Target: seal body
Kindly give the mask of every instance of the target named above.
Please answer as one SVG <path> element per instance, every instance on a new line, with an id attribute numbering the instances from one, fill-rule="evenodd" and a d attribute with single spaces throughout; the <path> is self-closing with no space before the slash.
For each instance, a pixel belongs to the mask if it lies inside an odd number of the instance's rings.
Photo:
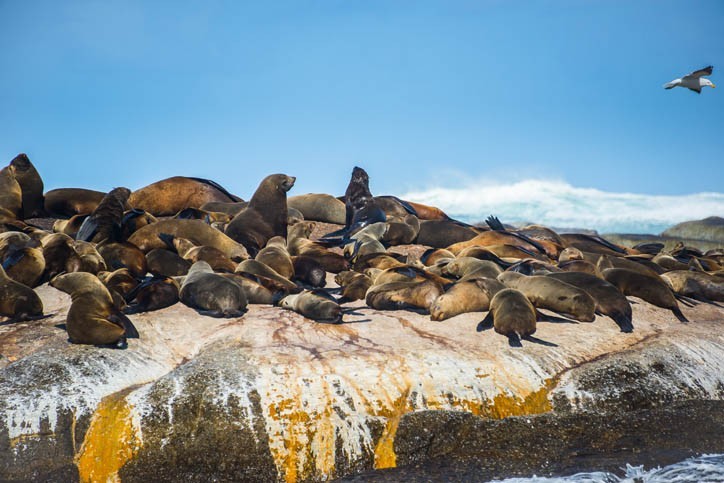
<path id="1" fill-rule="evenodd" d="M 610 268 L 602 271 L 605 280 L 618 288 L 623 294 L 638 297 L 654 305 L 671 310 L 678 319 L 683 322 L 688 321 L 681 311 L 672 290 L 658 275 L 652 276 L 626 269 L 620 268 Z"/>
<path id="2" fill-rule="evenodd" d="M 134 208 L 141 209 L 155 216 L 172 216 L 187 208 L 200 208 L 207 203 L 218 202 L 237 202 L 241 199 L 230 193 L 215 182 L 207 179 L 177 176 L 158 181 L 135 191 L 130 195 L 129 202 Z"/>
<path id="3" fill-rule="evenodd" d="M 13 166 L 8 166 L 0 169 L 0 222 L 12 221 L 18 219 L 22 212 L 22 194 L 20 185 L 15 176 Z"/>
<path id="4" fill-rule="evenodd" d="M 282 308 L 295 311 L 305 317 L 316 321 L 332 323 L 337 323 L 342 322 L 342 313 L 341 308 L 335 300 L 324 292 L 320 290 L 315 290 L 311 291 L 307 291 L 297 294 L 288 295 L 281 300 L 279 304 Z"/>
<path id="5" fill-rule="evenodd" d="M 431 280 L 427 280 L 423 282 L 392 282 L 374 286 L 369 289 L 366 295 L 366 302 L 368 306 L 380 310 L 394 310 L 413 309 L 428 313 L 435 299 L 443 293 L 443 288 L 436 282 Z"/>
<path id="6" fill-rule="evenodd" d="M 296 178 L 281 174 L 274 174 L 267 177 L 262 181 L 249 202 L 248 206 L 235 216 L 226 228 L 226 234 L 231 238 L 242 244 L 251 256 L 255 256 L 266 244 L 269 239 L 275 236 L 287 237 L 287 220 L 288 214 L 286 194 L 293 186 Z"/>
<path id="7" fill-rule="evenodd" d="M 315 194 L 314 193 L 289 197 L 287 201 L 289 207 L 299 210 L 302 214 L 305 220 L 322 222 L 341 225 L 345 224 L 346 216 L 346 209 L 345 204 L 336 198 L 327 194 Z"/>
<path id="8" fill-rule="evenodd" d="M 130 192 L 128 188 L 120 187 L 112 190 L 105 196 L 93 211 L 82 223 L 76 235 L 76 240 L 97 243 L 101 241 L 106 240 L 110 242 L 121 241 L 121 228 L 123 216 Z"/>
<path id="9" fill-rule="evenodd" d="M 88 214 L 94 211 L 106 194 L 98 191 L 79 188 L 61 188 L 48 191 L 44 197 L 44 206 L 45 210 L 50 216 L 61 217 L 69 217 L 79 214 Z"/>
<path id="10" fill-rule="evenodd" d="M 499 334 L 511 337 L 511 336 L 520 338 L 535 333 L 537 315 L 534 306 L 522 292 L 514 289 L 507 288 L 497 292 L 490 302 L 490 314 L 492 314 L 494 330 Z"/>
<path id="11" fill-rule="evenodd" d="M 12 160 L 10 165 L 14 167 L 14 175 L 21 188 L 22 201 L 21 218 L 24 219 L 43 216 L 44 210 L 43 189 L 44 187 L 42 179 L 34 166 L 26 154 L 21 153 Z"/>
<path id="12" fill-rule="evenodd" d="M 180 300 L 186 305 L 199 310 L 199 314 L 217 317 L 240 317 L 246 308 L 248 301 L 240 286 L 231 280 L 213 272 L 209 264 L 203 261 L 199 261 L 193 264 L 182 284 L 179 295 Z"/>
<path id="13" fill-rule="evenodd" d="M 14 280 L 7 276 L 1 265 L 0 267 L 0 315 L 8 317 L 20 321 L 40 317 L 43 313 L 43 307 L 41 299 L 33 289 Z"/>
<path id="14" fill-rule="evenodd" d="M 50 281 L 50 285 L 55 288 L 71 295 L 71 305 L 67 314 L 66 327 L 70 342 L 80 344 L 110 345 L 121 348 L 126 347 L 126 338 L 138 337 L 138 333 L 129 319 L 115 308 L 113 299 L 109 291 L 95 275 L 83 272 L 77 272 L 57 276 Z"/>
<path id="15" fill-rule="evenodd" d="M 501 290 L 506 289 L 503 284 L 494 279 L 486 278 L 478 278 L 470 280 L 461 281 L 453 285 L 443 294 L 438 297 L 434 302 L 430 310 L 431 316 L 431 320 L 438 321 L 442 321 L 457 315 L 464 313 L 483 311 L 489 310 L 491 301 L 495 294 Z"/>

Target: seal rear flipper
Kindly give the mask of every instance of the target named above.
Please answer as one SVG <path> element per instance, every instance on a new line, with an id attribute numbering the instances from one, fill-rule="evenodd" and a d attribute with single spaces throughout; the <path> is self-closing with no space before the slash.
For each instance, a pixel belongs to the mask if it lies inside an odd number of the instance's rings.
<path id="1" fill-rule="evenodd" d="M 684 323 L 688 323 L 689 321 L 688 320 L 681 311 L 678 307 L 676 307 L 671 309 L 671 310 L 680 322 Z"/>
<path id="2" fill-rule="evenodd" d="M 501 221 L 495 216 L 491 214 L 486 218 L 485 222 L 491 230 L 498 231 L 507 231 Z"/>
<path id="3" fill-rule="evenodd" d="M 175 236 L 171 234 L 165 233 L 158 233 L 158 238 L 166 244 L 171 251 L 175 253 L 176 249 L 173 242 L 175 238 Z"/>
<path id="4" fill-rule="evenodd" d="M 7 271 L 13 266 L 20 262 L 25 255 L 25 252 L 21 249 L 15 249 L 8 253 L 2 263 L 2 268 Z"/>
<path id="5" fill-rule="evenodd" d="M 136 328 L 129 318 L 126 315 L 119 311 L 115 311 L 109 316 L 108 320 L 113 323 L 125 329 L 125 338 L 139 338 L 139 334 Z"/>
<path id="6" fill-rule="evenodd" d="M 477 332 L 482 332 L 483 330 L 487 330 L 493 328 L 494 326 L 494 320 L 492 312 L 489 311 L 486 315 L 484 319 L 478 324 L 476 328 Z"/>
<path id="7" fill-rule="evenodd" d="M 698 302 L 696 300 L 684 295 L 680 294 L 674 293 L 675 298 L 681 303 L 687 307 L 691 307 L 696 306 Z"/>
<path id="8" fill-rule="evenodd" d="M 522 347 L 521 338 L 517 333 L 507 334 L 508 341 L 510 347 Z"/>
<path id="9" fill-rule="evenodd" d="M 631 317 L 618 313 L 613 314 L 608 315 L 619 327 L 621 331 L 625 333 L 632 333 L 634 329 Z"/>

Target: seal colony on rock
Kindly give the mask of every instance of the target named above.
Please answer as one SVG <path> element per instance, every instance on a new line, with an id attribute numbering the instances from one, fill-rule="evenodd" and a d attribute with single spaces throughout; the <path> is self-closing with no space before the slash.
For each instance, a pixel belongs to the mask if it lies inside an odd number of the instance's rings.
<path id="1" fill-rule="evenodd" d="M 635 330 L 629 295 L 672 311 L 682 321 L 687 320 L 678 305 L 721 301 L 724 293 L 724 252 L 705 252 L 681 245 L 665 251 L 663 245 L 649 244 L 638 249 L 621 246 L 597 235 L 559 234 L 545 226 L 531 225 L 516 230 L 492 216 L 486 220 L 488 227 L 476 227 L 451 219 L 435 207 L 411 203 L 392 196 L 372 196 L 366 171 L 355 166 L 342 201 L 324 193 L 286 198 L 297 178 L 277 173 L 264 178 L 247 204 L 212 180 L 174 176 L 134 191 L 119 187 L 106 194 L 82 189 L 57 189 L 42 195 L 43 181 L 28 158 L 19 154 L 0 174 L 0 269 L 0 314 L 19 320 L 42 316 L 42 304 L 32 288 L 50 279 L 52 286 L 70 293 L 73 298 L 66 325 L 71 342 L 119 346 L 136 333 L 123 313 L 133 314 L 162 309 L 179 301 L 207 316 L 239 318 L 250 304 L 267 304 L 290 310 L 310 321 L 344 323 L 342 303 L 358 301 L 375 310 L 409 310 L 430 315 L 432 321 L 443 322 L 464 313 L 482 312 L 498 333 L 517 341 L 536 331 L 537 307 L 583 322 L 594 322 L 597 314 L 612 318 L 623 333 Z M 55 234 L 25 223 L 23 218 L 43 211 L 72 218 L 53 223 Z"/>

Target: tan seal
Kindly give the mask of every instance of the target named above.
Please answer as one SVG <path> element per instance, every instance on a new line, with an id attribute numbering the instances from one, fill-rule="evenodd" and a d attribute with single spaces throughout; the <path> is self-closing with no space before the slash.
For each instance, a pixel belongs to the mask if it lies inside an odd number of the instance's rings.
<path id="1" fill-rule="evenodd" d="M 50 285 L 55 288 L 71 295 L 71 303 L 66 320 L 66 328 L 70 342 L 78 344 L 110 345 L 120 348 L 127 347 L 126 338 L 138 338 L 138 332 L 129 319 L 116 308 L 112 297 L 109 291 L 95 275 L 83 272 L 77 272 L 56 276 L 50 281 Z"/>
<path id="2" fill-rule="evenodd" d="M 422 282 L 392 282 L 374 286 L 369 289 L 366 295 L 366 302 L 368 306 L 380 310 L 401 310 L 410 309 L 428 313 L 433 303 L 443 292 L 443 288 L 436 282 L 431 280 L 427 280 Z"/>
<path id="3" fill-rule="evenodd" d="M 155 182 L 133 192 L 129 199 L 129 203 L 135 208 L 141 209 L 155 216 L 172 216 L 187 208 L 200 208 L 207 203 L 214 202 L 237 202 L 241 200 L 212 180 L 179 176 L 175 176 Z"/>
<path id="4" fill-rule="evenodd" d="M 338 303 L 328 294 L 322 290 L 316 290 L 308 291 L 306 290 L 300 293 L 288 295 L 281 300 L 279 304 L 282 308 L 295 311 L 305 317 L 319 322 L 334 323 L 342 323 L 342 310 Z"/>
<path id="5" fill-rule="evenodd" d="M 536 327 L 537 314 L 533 305 L 523 293 L 514 289 L 507 288 L 497 292 L 493 297 L 490 303 L 490 310 L 489 314 L 493 321 L 493 326 L 495 331 L 500 334 L 509 337 L 512 345 L 521 343 L 519 339 L 535 333 Z"/>
<path id="6" fill-rule="evenodd" d="M 621 268 L 610 268 L 602 271 L 605 280 L 618 288 L 623 294 L 638 297 L 654 305 L 671 310 L 678 319 L 683 322 L 689 322 L 680 309 L 672 290 L 658 275 L 654 276 L 648 275 L 630 270 Z"/>
<path id="7" fill-rule="evenodd" d="M 435 300 L 430 311 L 432 321 L 442 321 L 463 313 L 488 311 L 490 307 L 490 303 L 495 294 L 501 290 L 506 289 L 503 284 L 494 279 L 486 278 L 477 278 L 473 279 L 457 282 Z"/>
<path id="8" fill-rule="evenodd" d="M 43 311 L 43 305 L 41 299 L 33 289 L 14 280 L 7 276 L 1 265 L 0 268 L 0 315 L 11 318 L 16 321 L 28 320 L 42 317 Z"/>

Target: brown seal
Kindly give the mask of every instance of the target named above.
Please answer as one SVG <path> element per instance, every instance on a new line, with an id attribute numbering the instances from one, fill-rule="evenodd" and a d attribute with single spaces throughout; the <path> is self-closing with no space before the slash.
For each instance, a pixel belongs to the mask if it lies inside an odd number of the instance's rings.
<path id="1" fill-rule="evenodd" d="M 179 285 L 173 278 L 167 277 L 152 277 L 139 284 L 127 294 L 128 306 L 124 309 L 124 313 L 131 314 L 157 310 L 171 306 L 179 301 Z"/>
<path id="2" fill-rule="evenodd" d="M 410 201 L 406 201 L 415 211 L 417 213 L 417 217 L 421 220 L 450 220 L 450 217 L 440 209 L 436 207 L 415 202 Z"/>
<path id="3" fill-rule="evenodd" d="M 122 233 L 121 228 L 124 213 L 130 193 L 130 189 L 123 187 L 119 187 L 112 190 L 103 198 L 96 208 L 83 222 L 76 235 L 76 240 L 97 243 L 104 240 L 111 242 L 120 241 Z"/>
<path id="4" fill-rule="evenodd" d="M 537 313 L 533 305 L 523 293 L 514 289 L 507 288 L 497 292 L 490 302 L 490 310 L 489 314 L 493 321 L 493 327 L 496 332 L 509 338 L 512 345 L 521 343 L 519 339 L 535 333 L 536 327 Z"/>
<path id="5" fill-rule="evenodd" d="M 155 182 L 133 192 L 129 199 L 129 203 L 135 208 L 141 209 L 155 216 L 172 216 L 187 208 L 201 208 L 204 204 L 212 202 L 239 202 L 240 198 L 230 193 L 215 182 L 207 179 L 176 176 Z"/>
<path id="6" fill-rule="evenodd" d="M 66 320 L 66 328 L 70 342 L 80 344 L 109 345 L 120 348 L 126 347 L 126 338 L 138 338 L 138 332 L 129 319 L 116 308 L 112 297 L 109 291 L 95 275 L 83 272 L 75 272 L 56 276 L 50 281 L 50 285 L 55 288 L 71 295 L 71 303 Z"/>
<path id="7" fill-rule="evenodd" d="M 450 261 L 442 269 L 443 275 L 449 275 L 456 278 L 464 279 L 484 277 L 489 278 L 495 278 L 504 271 L 495 263 L 488 260 L 482 260 L 472 257 L 460 257 Z"/>
<path id="8" fill-rule="evenodd" d="M 709 301 L 724 302 L 724 277 L 719 277 L 703 272 L 688 270 L 674 270 L 662 274 L 661 277 L 672 289 L 675 293 L 703 301 Z"/>
<path id="9" fill-rule="evenodd" d="M 113 270 L 121 268 L 127 268 L 132 276 L 139 279 L 145 276 L 148 270 L 146 257 L 140 249 L 131 243 L 127 242 L 103 242 L 96 246 L 98 252 L 103 258 L 107 267 Z"/>
<path id="10" fill-rule="evenodd" d="M 15 176 L 13 166 L 8 166 L 0 169 L 0 222 L 12 221 L 18 219 L 22 211 L 22 194 L 20 185 Z"/>
<path id="11" fill-rule="evenodd" d="M 335 276 L 335 282 L 342 287 L 342 300 L 349 301 L 361 300 L 365 298 L 367 290 L 372 286 L 372 281 L 370 277 L 365 274 L 353 271 L 343 271 Z"/>
<path id="12" fill-rule="evenodd" d="M 209 264 L 203 261 L 198 261 L 192 265 L 181 286 L 179 297 L 184 304 L 198 310 L 200 314 L 218 317 L 240 317 L 245 310 L 248 302 L 245 293 L 238 284 L 218 274 L 214 273 Z"/>
<path id="13" fill-rule="evenodd" d="M 28 320 L 42 317 L 43 311 L 43 307 L 41 299 L 33 289 L 14 280 L 7 276 L 1 265 L 0 268 L 0 315 L 5 316 L 17 321 Z"/>
<path id="14" fill-rule="evenodd" d="M 233 218 L 227 227 L 226 234 L 231 238 L 244 245 L 251 256 L 255 256 L 258 251 L 265 246 L 268 240 L 275 236 L 287 237 L 287 218 L 288 214 L 286 194 L 293 186 L 296 178 L 281 174 L 274 174 L 268 176 L 262 181 L 249 202 L 248 206 Z"/>
<path id="15" fill-rule="evenodd" d="M 256 277 L 261 284 L 272 290 L 281 290 L 287 292 L 294 292 L 299 290 L 295 283 L 279 274 L 272 268 L 256 260 L 250 259 L 240 263 L 234 273 L 244 273 Z"/>
<path id="16" fill-rule="evenodd" d="M 8 276 L 18 282 L 32 288 L 38 285 L 45 270 L 45 260 L 42 249 L 36 246 L 40 244 L 35 240 L 31 240 L 26 246 L 8 251 L 0 260 Z"/>
<path id="17" fill-rule="evenodd" d="M 107 266 L 104 259 L 97 250 L 93 243 L 77 240 L 72 244 L 73 248 L 79 256 L 81 263 L 79 271 L 88 272 L 94 274 L 107 270 Z"/>
<path id="18" fill-rule="evenodd" d="M 279 304 L 282 308 L 295 311 L 305 317 L 319 322 L 334 323 L 342 323 L 342 309 L 333 297 L 322 290 L 316 289 L 311 291 L 306 290 L 301 293 L 288 295 L 280 300 Z"/>
<path id="19" fill-rule="evenodd" d="M 60 233 L 56 233 L 47 236 L 42 239 L 42 246 L 45 263 L 45 273 L 42 280 L 49 280 L 61 273 L 67 272 L 69 273 L 79 271 L 82 267 L 81 258 L 75 250 L 73 246 L 74 240 L 67 235 Z"/>
<path id="20" fill-rule="evenodd" d="M 294 276 L 294 264 L 290 255 L 286 247 L 286 241 L 283 237 L 277 236 L 272 238 L 267 242 L 266 246 L 257 253 L 255 260 L 265 264 L 273 269 L 282 276 L 291 280 Z"/>
<path id="21" fill-rule="evenodd" d="M 438 282 L 427 280 L 422 282 L 392 282 L 373 286 L 367 291 L 366 298 L 367 305 L 378 310 L 402 310 L 409 309 L 421 311 L 424 313 L 428 313 L 435 299 L 443 293 L 443 289 Z"/>
<path id="22" fill-rule="evenodd" d="M 106 287 L 110 291 L 115 291 L 122 297 L 125 299 L 129 293 L 139 285 L 138 281 L 127 268 L 120 268 L 111 272 L 101 272 L 97 274 L 98 278 Z"/>
<path id="23" fill-rule="evenodd" d="M 455 255 L 451 252 L 445 249 L 437 248 L 430 248 L 423 253 L 420 257 L 420 262 L 429 267 L 437 264 L 441 261 L 449 261 L 454 259 Z"/>
<path id="24" fill-rule="evenodd" d="M 158 277 L 168 277 L 183 276 L 187 274 L 192 264 L 188 261 L 183 259 L 176 253 L 166 249 L 157 248 L 150 251 L 146 254 L 146 259 L 148 272 Z"/>
<path id="25" fill-rule="evenodd" d="M 163 233 L 190 240 L 198 246 L 211 246 L 220 250 L 228 257 L 235 261 L 246 260 L 249 256 L 244 247 L 224 234 L 200 220 L 166 219 L 140 228 L 129 237 L 128 241 L 139 247 L 145 254 L 156 248 L 166 248 L 167 244 L 158 236 Z"/>
<path id="26" fill-rule="evenodd" d="M 306 285 L 316 288 L 320 288 L 326 286 L 326 271 L 322 265 L 314 258 L 310 256 L 301 255 L 299 256 L 293 256 L 292 259 L 294 271 L 294 280 Z"/>
<path id="27" fill-rule="evenodd" d="M 473 279 L 461 281 L 454 284 L 443 294 L 438 297 L 434 302 L 430 311 L 432 321 L 442 321 L 463 313 L 489 311 L 490 303 L 495 294 L 501 290 L 506 289 L 503 284 L 494 279 L 486 278 L 477 278 Z"/>
<path id="28" fill-rule="evenodd" d="M 595 321 L 595 301 L 587 292 L 559 280 L 545 276 L 527 276 L 515 272 L 505 271 L 497 278 L 508 287 L 518 290 L 524 294 L 536 308 L 548 309 L 579 321 L 590 322 Z"/>
<path id="29" fill-rule="evenodd" d="M 188 239 L 162 233 L 159 237 L 168 243 L 169 248 L 175 249 L 179 256 L 192 264 L 201 260 L 206 261 L 214 271 L 221 271 L 233 273 L 236 268 L 237 264 L 231 260 L 228 256 L 220 250 L 211 246 L 199 246 Z"/>
<path id="30" fill-rule="evenodd" d="M 287 199 L 288 207 L 295 208 L 301 212 L 305 220 L 322 222 L 341 225 L 345 224 L 346 209 L 344 203 L 336 198 L 328 194 L 315 194 L 311 193 L 307 194 L 294 196 Z"/>
<path id="31" fill-rule="evenodd" d="M 77 214 L 88 214 L 95 210 L 98 205 L 107 193 L 98 191 L 79 188 L 60 188 L 46 192 L 44 198 L 44 206 L 45 210 L 50 216 L 59 217 L 70 217 Z"/>
<path id="32" fill-rule="evenodd" d="M 218 274 L 236 283 L 241 287 L 245 294 L 249 304 L 261 304 L 272 305 L 283 296 L 287 292 L 272 290 L 266 287 L 257 281 L 256 277 L 252 277 L 247 274 L 241 273 L 220 273 Z"/>
<path id="33" fill-rule="evenodd" d="M 43 182 L 38 172 L 25 153 L 21 153 L 12 160 L 10 165 L 14 167 L 14 174 L 16 179 L 20 186 L 22 194 L 22 207 L 21 218 L 25 219 L 44 216 Z"/>
<path id="34" fill-rule="evenodd" d="M 594 299 L 596 312 L 609 317 L 619 326 L 622 332 L 633 332 L 632 315 L 632 309 L 630 303 L 624 295 L 614 286 L 605 280 L 597 276 L 582 272 L 560 272 L 558 273 L 551 273 L 545 276 L 562 281 L 587 292 Z M 570 262 L 576 262 L 575 259 Z"/>
<path id="35" fill-rule="evenodd" d="M 81 214 L 77 215 L 74 215 L 67 220 L 63 219 L 57 219 L 54 223 L 52 227 L 52 231 L 56 233 L 63 233 L 70 236 L 70 237 L 75 238 L 82 224 L 89 215 L 90 214 Z"/>
<path id="36" fill-rule="evenodd" d="M 334 273 L 338 273 L 349 268 L 349 262 L 340 254 L 329 250 L 319 243 L 311 240 L 309 238 L 315 225 L 314 223 L 305 221 L 294 225 L 290 227 L 287 242 L 287 249 L 292 256 L 302 256 L 313 259 L 326 271 Z"/>
<path id="37" fill-rule="evenodd" d="M 621 268 L 609 268 L 602 271 L 605 280 L 617 287 L 624 295 L 638 297 L 654 305 L 671 310 L 677 318 L 682 322 L 689 322 L 681 311 L 672 290 L 658 275 L 654 276 L 648 275 L 630 270 Z"/>
<path id="38" fill-rule="evenodd" d="M 472 226 L 453 220 L 431 220 L 429 221 L 421 221 L 416 243 L 435 248 L 446 248 L 457 243 L 468 241 L 474 238 L 478 233 Z"/>

